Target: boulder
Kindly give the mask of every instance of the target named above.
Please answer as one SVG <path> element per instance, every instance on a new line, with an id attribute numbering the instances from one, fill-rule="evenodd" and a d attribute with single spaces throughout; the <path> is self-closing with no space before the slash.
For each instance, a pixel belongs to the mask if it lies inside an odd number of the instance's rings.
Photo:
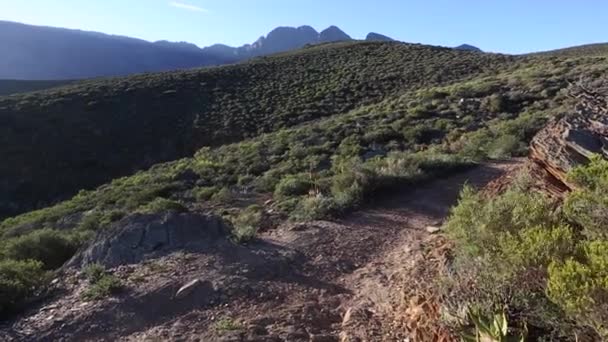
<path id="1" fill-rule="evenodd" d="M 99 263 L 107 267 L 115 267 L 121 265 L 137 263 L 146 259 L 164 255 L 177 250 L 185 250 L 200 251 L 210 247 L 219 239 L 227 236 L 229 229 L 221 218 L 214 216 L 190 213 L 169 212 L 162 214 L 136 214 L 126 217 L 98 235 L 95 240 L 68 262 L 67 267 L 80 267 L 95 263 Z"/>

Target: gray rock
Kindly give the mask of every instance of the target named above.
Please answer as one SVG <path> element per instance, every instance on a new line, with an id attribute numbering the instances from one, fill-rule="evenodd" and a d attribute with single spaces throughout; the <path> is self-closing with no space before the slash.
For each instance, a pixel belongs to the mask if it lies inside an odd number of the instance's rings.
<path id="1" fill-rule="evenodd" d="M 175 299 L 181 299 L 186 297 L 202 284 L 202 282 L 200 279 L 196 279 L 188 283 L 183 286 L 177 291 L 175 295 Z"/>
<path id="2" fill-rule="evenodd" d="M 171 212 L 162 214 L 134 214 L 123 219 L 102 232 L 97 237 L 88 247 L 79 253 L 67 263 L 67 267 L 80 267 L 95 263 L 99 263 L 109 268 L 124 265 L 137 263 L 146 259 L 164 255 L 177 250 L 189 250 L 198 251 L 207 248 L 220 238 L 227 236 L 228 232 L 227 226 L 220 217 L 197 214 Z"/>

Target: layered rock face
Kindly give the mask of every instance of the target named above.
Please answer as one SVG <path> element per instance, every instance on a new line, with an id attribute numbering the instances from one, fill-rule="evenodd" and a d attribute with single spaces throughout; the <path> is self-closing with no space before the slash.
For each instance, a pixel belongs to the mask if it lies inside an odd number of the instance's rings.
<path id="1" fill-rule="evenodd" d="M 569 181 L 567 175 L 573 168 L 588 163 L 591 155 L 601 155 L 608 160 L 608 87 L 594 87 L 594 91 L 582 84 L 571 87 L 570 94 L 577 102 L 575 109 L 570 113 L 554 118 L 531 140 L 529 157 L 515 173 L 525 173 L 530 177 L 534 187 L 550 196 L 558 199 L 562 198 L 566 193 L 575 189 L 575 185 Z M 487 185 L 485 191 L 490 195 L 501 193 L 508 189 L 516 177 L 512 174 L 508 174 Z"/>
<path id="2" fill-rule="evenodd" d="M 597 154 L 608 159 L 608 101 L 607 92 L 602 89 L 591 90 L 584 85 L 580 84 L 572 88 L 571 95 L 579 101 L 574 112 L 552 121 L 534 137 L 530 146 L 530 159 L 567 188 L 571 190 L 575 187 L 567 180 L 567 173 L 577 166 L 587 163 L 592 155 Z"/>

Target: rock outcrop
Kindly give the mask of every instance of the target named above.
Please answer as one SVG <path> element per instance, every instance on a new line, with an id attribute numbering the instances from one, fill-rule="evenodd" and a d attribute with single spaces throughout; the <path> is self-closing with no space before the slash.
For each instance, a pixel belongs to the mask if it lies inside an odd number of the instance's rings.
<path id="1" fill-rule="evenodd" d="M 571 88 L 571 94 L 578 102 L 574 112 L 553 120 L 535 136 L 530 145 L 530 159 L 569 189 L 573 189 L 574 185 L 569 182 L 566 174 L 575 167 L 587 163 L 592 155 L 597 154 L 608 159 L 608 98 L 604 90 L 591 90 L 581 83 Z"/>
<path id="2" fill-rule="evenodd" d="M 531 177 L 534 186 L 553 197 L 560 198 L 567 192 L 575 189 L 575 185 L 570 182 L 567 175 L 573 168 L 588 163 L 591 156 L 600 155 L 608 160 L 608 87 L 605 91 L 600 87 L 592 91 L 582 83 L 571 87 L 570 94 L 578 103 L 572 112 L 554 118 L 541 130 L 537 134 L 530 143 L 530 151 L 528 160 L 523 167 L 525 173 Z M 490 184 L 485 190 L 491 194 L 500 193 L 509 187 L 514 178 L 513 175 L 508 175 Z"/>
<path id="3" fill-rule="evenodd" d="M 227 236 L 228 229 L 222 219 L 218 217 L 188 213 L 169 212 L 164 214 L 136 214 L 129 216 L 118 222 L 102 233 L 85 249 L 74 257 L 66 266 L 71 267 L 80 267 L 94 263 L 99 263 L 107 267 L 115 267 L 121 265 L 137 263 L 145 259 L 164 255 L 177 250 L 194 250 L 199 251 L 207 248 L 219 239 Z"/>

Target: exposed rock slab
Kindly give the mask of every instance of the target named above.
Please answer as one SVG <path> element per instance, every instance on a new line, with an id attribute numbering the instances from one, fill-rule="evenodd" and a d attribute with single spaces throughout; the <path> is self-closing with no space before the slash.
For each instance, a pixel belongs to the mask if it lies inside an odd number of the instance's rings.
<path id="1" fill-rule="evenodd" d="M 573 189 L 574 185 L 567 180 L 567 173 L 577 166 L 586 164 L 592 155 L 598 154 L 608 158 L 607 140 L 608 136 L 608 118 L 600 116 L 592 118 L 577 114 L 572 114 L 551 122 L 535 136 L 531 143 L 530 150 L 530 159 L 569 189 Z"/>
<path id="2" fill-rule="evenodd" d="M 127 217 L 113 225 L 110 229 L 101 233 L 87 248 L 72 259 L 67 265 L 78 267 L 93 263 L 99 263 L 107 267 L 112 267 L 139 262 L 147 258 L 165 254 L 178 250 L 200 250 L 208 247 L 220 238 L 227 236 L 227 228 L 222 220 L 218 217 L 198 214 L 169 212 L 164 214 L 137 214 Z"/>

